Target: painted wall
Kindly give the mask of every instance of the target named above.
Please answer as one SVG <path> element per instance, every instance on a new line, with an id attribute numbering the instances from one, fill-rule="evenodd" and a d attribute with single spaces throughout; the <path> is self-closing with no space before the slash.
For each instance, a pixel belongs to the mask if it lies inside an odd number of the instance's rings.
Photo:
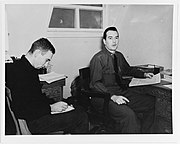
<path id="1" fill-rule="evenodd" d="M 173 6 L 171 5 L 114 5 L 109 5 L 108 15 L 109 21 L 108 19 L 109 25 L 114 25 L 118 27 L 120 32 L 120 37 L 119 50 L 124 53 L 128 61 L 132 65 L 143 64 L 155 64 L 163 66 L 166 68 L 172 68 L 172 43 L 173 15 Z"/>
<path id="2" fill-rule="evenodd" d="M 62 74 L 66 74 L 68 77 L 66 81 L 65 93 L 64 96 L 70 96 L 70 85 L 73 80 L 78 74 L 78 70 L 83 67 L 88 66 L 90 60 L 93 55 L 98 51 L 99 51 L 101 43 L 100 44 L 100 39 L 96 38 L 54 38 L 50 38 L 50 39 L 53 43 L 55 46 L 57 51 L 53 58 L 53 70 L 57 72 Z"/>
<path id="3" fill-rule="evenodd" d="M 107 16 L 108 25 L 116 25 L 120 32 L 120 42 L 118 50 L 122 51 L 130 64 L 132 65 L 152 63 L 164 66 L 166 68 L 172 68 L 172 62 L 171 58 L 172 52 L 172 12 L 173 10 L 171 6 L 155 6 L 121 5 L 108 5 Z M 50 5 L 19 5 L 6 5 L 7 19 L 8 23 L 9 43 L 9 54 L 19 57 L 24 54 L 28 51 L 33 41 L 41 37 L 48 37 L 47 32 L 48 20 L 50 9 Z M 65 37 L 57 37 L 55 38 L 51 37 L 50 40 L 56 48 L 56 53 L 52 60 L 53 68 L 52 70 L 58 73 L 62 74 L 66 74 L 68 77 L 64 91 L 64 97 L 70 96 L 70 85 L 72 81 L 78 74 L 78 69 L 88 65 L 91 58 L 96 52 L 100 50 L 101 44 L 101 39 L 97 37 L 73 37 L 69 38 Z"/>
<path id="4" fill-rule="evenodd" d="M 9 4 L 11 5 L 6 5 L 5 10 L 6 8 L 8 24 L 9 42 L 9 53 L 10 55 L 14 55 L 18 57 L 22 55 L 22 53 L 26 53 L 29 49 L 33 41 L 39 38 L 40 37 L 46 36 L 47 23 L 46 23 L 49 10 L 48 12 L 49 5 L 39 5 L 31 4 L 27 5 Z"/>

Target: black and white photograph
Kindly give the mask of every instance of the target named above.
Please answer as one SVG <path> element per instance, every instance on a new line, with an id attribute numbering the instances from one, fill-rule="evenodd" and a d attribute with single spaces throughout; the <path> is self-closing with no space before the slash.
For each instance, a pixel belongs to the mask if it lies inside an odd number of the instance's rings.
<path id="1" fill-rule="evenodd" d="M 142 144 L 178 144 L 178 128 L 179 124 L 178 107 L 177 100 L 178 102 L 178 58 L 179 14 L 179 2 L 175 0 L 145 2 L 128 0 L 127 2 L 121 1 L 114 2 L 108 1 L 91 1 L 78 2 L 52 1 L 27 2 L 21 1 L 14 2 L 10 1 L 2 1 L 1 5 L 2 29 L 2 38 L 1 61 L 2 65 L 1 96 L 1 134 L 0 143 L 8 144 L 19 143 L 67 143 L 93 143 L 104 144 L 109 143 Z"/>

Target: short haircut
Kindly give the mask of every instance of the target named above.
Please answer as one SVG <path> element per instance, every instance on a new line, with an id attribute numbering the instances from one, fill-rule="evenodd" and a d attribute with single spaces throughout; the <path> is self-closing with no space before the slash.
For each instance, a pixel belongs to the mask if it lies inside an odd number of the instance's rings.
<path id="1" fill-rule="evenodd" d="M 106 39 L 107 33 L 109 31 L 116 31 L 119 35 L 117 28 L 115 27 L 110 27 L 106 28 L 103 34 L 103 39 L 107 40 Z"/>
<path id="2" fill-rule="evenodd" d="M 42 51 L 42 52 L 46 52 L 50 50 L 54 55 L 55 53 L 55 48 L 54 47 L 48 39 L 44 38 L 39 38 L 41 39 L 36 40 L 32 45 L 29 51 L 27 52 L 31 53 L 35 52 L 34 51 L 38 49 Z"/>

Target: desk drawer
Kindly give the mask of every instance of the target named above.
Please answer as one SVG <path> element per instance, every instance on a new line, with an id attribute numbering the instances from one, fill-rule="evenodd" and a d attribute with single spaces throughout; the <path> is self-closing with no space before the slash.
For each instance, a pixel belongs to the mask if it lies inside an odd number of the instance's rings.
<path id="1" fill-rule="evenodd" d="M 42 92 L 46 94 L 47 97 L 52 98 L 56 101 L 59 101 L 63 99 L 63 86 L 65 86 L 65 79 L 60 79 L 62 80 L 58 80 L 49 84 L 43 81 L 42 83 L 41 81 L 42 87 Z"/>
<path id="2" fill-rule="evenodd" d="M 172 122 L 167 121 L 164 117 L 156 116 L 156 121 L 155 119 L 156 124 L 155 131 L 160 134 L 172 134 L 173 132 L 172 126 Z"/>
<path id="3" fill-rule="evenodd" d="M 165 117 L 168 121 L 172 121 L 172 103 L 164 99 L 158 98 L 156 100 L 156 115 L 163 117 Z"/>
<path id="4" fill-rule="evenodd" d="M 62 87 L 58 86 L 52 86 L 54 87 L 50 87 L 42 88 L 42 92 L 45 93 L 48 98 L 52 98 L 56 101 L 59 101 L 63 99 L 63 92 Z"/>
<path id="5" fill-rule="evenodd" d="M 172 133 L 172 90 L 167 89 L 160 87 L 153 85 L 155 86 L 144 86 L 129 88 L 132 90 L 138 93 L 142 94 L 146 94 L 154 96 L 156 98 L 155 109 L 155 123 L 157 127 L 157 129 L 155 126 L 155 133 Z"/>

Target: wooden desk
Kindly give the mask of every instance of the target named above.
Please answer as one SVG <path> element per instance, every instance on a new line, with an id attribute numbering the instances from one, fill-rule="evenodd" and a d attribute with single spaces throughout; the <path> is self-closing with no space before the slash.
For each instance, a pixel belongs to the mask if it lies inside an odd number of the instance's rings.
<path id="1" fill-rule="evenodd" d="M 139 92 L 145 94 L 151 95 L 156 97 L 155 112 L 155 121 L 153 129 L 153 133 L 157 133 L 162 134 L 166 133 L 171 134 L 173 133 L 172 118 L 172 89 L 169 88 L 164 86 L 167 82 L 166 82 L 162 80 L 161 79 L 161 83 L 159 84 L 144 86 L 132 87 L 131 89 L 137 92 Z"/>
<path id="2" fill-rule="evenodd" d="M 47 82 L 43 81 L 41 81 L 42 87 L 42 92 L 46 94 L 47 96 L 47 97 L 52 98 L 56 101 L 59 101 L 63 99 L 63 86 L 65 86 L 65 77 L 64 79 L 58 80 L 49 84 Z"/>

